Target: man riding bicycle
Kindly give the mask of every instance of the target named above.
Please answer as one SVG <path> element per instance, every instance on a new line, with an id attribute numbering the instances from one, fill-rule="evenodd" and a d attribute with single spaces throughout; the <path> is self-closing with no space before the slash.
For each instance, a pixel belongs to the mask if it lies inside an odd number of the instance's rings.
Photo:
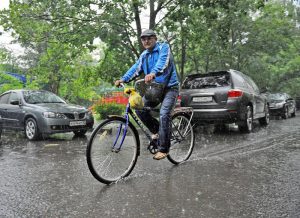
<path id="1" fill-rule="evenodd" d="M 169 44 L 157 42 L 157 38 L 155 32 L 150 29 L 143 31 L 140 37 L 143 45 L 146 50 L 142 53 L 137 61 L 124 75 L 120 80 L 115 81 L 115 85 L 118 86 L 123 82 L 128 82 L 132 77 L 140 75 L 143 71 L 145 75 L 145 82 L 150 84 L 153 80 L 157 83 L 165 86 L 163 97 L 159 102 L 154 102 L 146 96 L 143 97 L 144 105 L 146 107 L 154 107 L 161 103 L 160 114 L 159 121 L 152 117 L 149 110 L 136 110 L 136 113 L 143 122 L 153 134 L 153 138 L 159 138 L 158 152 L 154 155 L 153 159 L 160 160 L 164 158 L 168 155 L 170 146 L 171 128 L 171 114 L 175 106 L 179 90 L 179 84 L 173 57 L 171 53 Z"/>

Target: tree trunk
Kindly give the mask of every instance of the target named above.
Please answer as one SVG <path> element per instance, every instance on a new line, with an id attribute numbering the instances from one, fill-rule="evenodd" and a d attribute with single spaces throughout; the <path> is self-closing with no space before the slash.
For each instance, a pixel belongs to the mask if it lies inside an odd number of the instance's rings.
<path id="1" fill-rule="evenodd" d="M 136 25 L 137 31 L 137 39 L 139 47 L 140 54 L 144 49 L 140 39 L 140 36 L 142 32 L 141 22 L 139 12 L 139 7 L 138 2 L 134 1 L 132 5 L 133 5 L 134 17 Z"/>
<path id="2" fill-rule="evenodd" d="M 155 0 L 150 0 L 149 5 L 150 3 L 149 7 L 150 5 L 150 12 L 149 25 L 149 29 L 154 29 L 155 25 L 155 21 L 157 12 L 155 10 L 154 6 Z"/>
<path id="3" fill-rule="evenodd" d="M 206 74 L 209 70 L 209 66 L 210 60 L 209 55 L 206 55 L 205 66 L 205 72 Z"/>
<path id="4" fill-rule="evenodd" d="M 52 77 L 50 73 L 50 76 L 49 81 L 50 85 L 50 89 L 52 90 L 49 90 L 55 94 L 58 94 L 60 79 L 61 79 L 59 73 L 59 66 L 57 65 L 55 65 L 53 70 L 53 74 Z"/>
<path id="5" fill-rule="evenodd" d="M 184 69 L 186 57 L 186 47 L 185 36 L 183 26 L 181 21 L 181 25 L 181 52 L 181 62 L 180 67 L 181 65 L 180 74 L 180 83 L 182 83 L 184 76 Z"/>

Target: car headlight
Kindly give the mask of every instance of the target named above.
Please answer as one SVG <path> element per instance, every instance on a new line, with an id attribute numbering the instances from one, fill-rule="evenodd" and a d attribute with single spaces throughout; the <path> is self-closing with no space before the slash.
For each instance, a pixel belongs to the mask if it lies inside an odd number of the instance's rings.
<path id="1" fill-rule="evenodd" d="M 49 112 L 43 112 L 43 116 L 46 118 L 55 118 L 62 119 L 66 119 L 66 116 L 65 115 L 61 113 Z"/>
<path id="2" fill-rule="evenodd" d="M 90 111 L 90 110 L 86 112 L 87 117 L 92 117 L 93 116 L 92 111 Z"/>

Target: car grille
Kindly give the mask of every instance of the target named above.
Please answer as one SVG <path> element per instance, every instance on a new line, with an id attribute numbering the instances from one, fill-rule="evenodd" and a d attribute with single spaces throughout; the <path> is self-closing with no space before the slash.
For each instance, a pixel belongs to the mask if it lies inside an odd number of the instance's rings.
<path id="1" fill-rule="evenodd" d="M 85 118 L 85 113 L 78 113 L 74 112 L 76 113 L 64 113 L 65 116 L 70 119 L 81 119 Z"/>

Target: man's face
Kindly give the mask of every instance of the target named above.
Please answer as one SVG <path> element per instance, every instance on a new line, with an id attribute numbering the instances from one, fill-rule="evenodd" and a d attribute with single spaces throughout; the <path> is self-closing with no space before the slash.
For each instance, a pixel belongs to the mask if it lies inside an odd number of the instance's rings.
<path id="1" fill-rule="evenodd" d="M 145 49 L 151 50 L 153 49 L 155 45 L 157 40 L 156 36 L 149 36 L 145 37 L 142 37 L 141 40 L 143 45 Z"/>

